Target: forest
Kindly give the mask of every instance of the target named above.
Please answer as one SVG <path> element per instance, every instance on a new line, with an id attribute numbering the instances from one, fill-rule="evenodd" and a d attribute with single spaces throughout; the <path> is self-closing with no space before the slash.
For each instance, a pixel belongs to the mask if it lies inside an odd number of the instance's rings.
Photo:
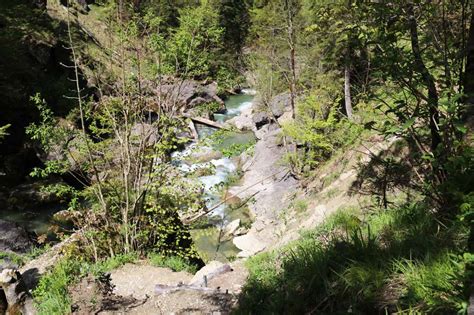
<path id="1" fill-rule="evenodd" d="M 353 0 L 2 0 L 0 4 L 0 314 L 328 314 L 474 314 L 474 4 L 470 0 L 394 1 Z"/>

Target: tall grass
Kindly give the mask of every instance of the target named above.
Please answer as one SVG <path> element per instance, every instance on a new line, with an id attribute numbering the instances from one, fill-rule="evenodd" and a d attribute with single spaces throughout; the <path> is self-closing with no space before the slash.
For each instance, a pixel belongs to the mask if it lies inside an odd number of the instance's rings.
<path id="1" fill-rule="evenodd" d="M 461 255 L 467 243 L 467 228 L 455 222 L 441 222 L 428 212 L 425 205 L 420 203 L 375 213 L 363 215 L 356 209 L 344 209 L 331 216 L 325 224 L 310 232 L 303 235 L 301 239 L 278 251 L 257 256 L 248 261 L 250 275 L 241 297 L 238 313 L 270 314 L 275 313 L 297 314 L 301 313 L 322 314 L 371 314 L 403 312 L 451 314 L 463 311 L 468 297 L 465 288 L 465 264 Z"/>

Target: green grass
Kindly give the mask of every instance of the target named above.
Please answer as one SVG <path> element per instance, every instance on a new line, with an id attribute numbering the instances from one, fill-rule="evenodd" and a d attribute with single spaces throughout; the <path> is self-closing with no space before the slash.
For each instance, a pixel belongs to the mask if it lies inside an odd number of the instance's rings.
<path id="1" fill-rule="evenodd" d="M 462 255 L 467 242 L 467 228 L 456 221 L 441 223 L 431 215 L 424 204 L 410 204 L 384 211 L 362 214 L 360 210 L 352 208 L 340 210 L 329 218 L 326 223 L 312 231 L 304 233 L 299 240 L 279 250 L 259 255 L 247 261 L 250 275 L 241 297 L 238 313 L 273 314 L 277 313 L 296 314 L 312 313 L 317 314 L 375 314 L 398 311 L 437 314 L 454 314 L 465 309 L 468 296 L 465 285 L 467 277 L 465 270 L 466 262 Z"/>
<path id="2" fill-rule="evenodd" d="M 136 261 L 139 256 L 135 253 L 131 253 L 116 256 L 96 263 L 91 263 L 79 260 L 72 257 L 63 259 L 51 270 L 42 276 L 37 287 L 33 292 L 34 301 L 39 314 L 49 315 L 62 314 L 67 314 L 71 313 L 71 305 L 72 301 L 68 289 L 74 283 L 86 275 L 91 274 L 96 277 L 100 276 L 102 273 L 110 271 L 119 267 L 127 263 Z"/>
<path id="3" fill-rule="evenodd" d="M 231 157 L 237 156 L 241 154 L 254 146 L 256 142 L 254 141 L 249 141 L 251 142 L 243 143 L 234 143 L 227 147 L 222 149 L 222 154 L 226 157 L 230 158 Z"/>
<path id="4" fill-rule="evenodd" d="M 8 252 L 0 251 L 0 262 L 10 261 L 16 265 L 21 266 L 25 263 L 25 257 L 22 257 L 24 256 L 12 252 Z"/>
<path id="5" fill-rule="evenodd" d="M 308 208 L 308 203 L 306 200 L 302 199 L 296 199 L 298 200 L 294 200 L 291 204 L 291 207 L 298 213 L 300 214 L 306 212 Z"/>
<path id="6" fill-rule="evenodd" d="M 0 251 L 0 262 L 9 261 L 20 267 L 27 263 L 29 261 L 36 258 L 50 249 L 50 246 L 46 246 L 42 247 L 32 247 L 27 253 L 23 254 L 18 254 L 13 252 L 5 251 Z"/>
<path id="7" fill-rule="evenodd" d="M 181 271 L 185 271 L 193 274 L 197 272 L 197 266 L 194 265 L 185 260 L 185 259 L 178 256 L 165 256 L 161 254 L 157 253 L 152 253 L 148 255 L 149 262 L 154 266 L 169 268 L 174 271 L 178 272 Z"/>
<path id="8" fill-rule="evenodd" d="M 37 287 L 34 291 L 33 294 L 38 314 L 52 315 L 57 314 L 69 314 L 71 311 L 71 305 L 72 301 L 68 291 L 68 287 L 76 278 L 80 269 L 80 263 L 73 260 L 64 260 L 54 267 L 52 270 L 42 277 Z"/>

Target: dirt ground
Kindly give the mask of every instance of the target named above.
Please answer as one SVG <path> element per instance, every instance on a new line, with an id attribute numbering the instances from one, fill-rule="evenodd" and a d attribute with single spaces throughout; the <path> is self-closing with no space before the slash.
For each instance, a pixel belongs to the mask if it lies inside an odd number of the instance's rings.
<path id="1" fill-rule="evenodd" d="M 185 287 L 192 281 L 192 275 L 185 272 L 174 272 L 166 268 L 155 267 L 144 262 L 134 264 L 127 264 L 100 279 L 89 277 L 85 278 L 70 290 L 73 301 L 73 314 L 190 314 L 229 314 L 236 304 L 238 295 L 246 279 L 248 274 L 242 262 L 232 264 L 232 271 L 221 274 L 209 280 L 207 287 L 202 289 Z M 160 294 L 155 294 L 155 288 L 157 284 L 173 286 L 183 285 L 177 291 Z"/>

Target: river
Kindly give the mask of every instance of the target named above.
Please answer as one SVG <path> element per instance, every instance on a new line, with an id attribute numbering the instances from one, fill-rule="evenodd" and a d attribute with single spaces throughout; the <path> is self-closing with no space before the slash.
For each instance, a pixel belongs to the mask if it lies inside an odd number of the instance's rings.
<path id="1" fill-rule="evenodd" d="M 231 158 L 227 157 L 210 158 L 204 162 L 190 164 L 185 161 L 196 152 L 201 156 L 207 156 L 212 157 L 214 152 L 229 147 L 234 144 L 244 144 L 255 140 L 254 132 L 228 132 L 218 145 L 211 146 L 205 141 L 217 130 L 203 125 L 197 125 L 197 129 L 200 139 L 199 143 L 194 143 L 181 152 L 176 152 L 173 156 L 173 160 L 183 172 L 190 172 L 199 169 L 209 169 L 213 170 L 212 174 L 196 177 L 203 185 L 206 204 L 209 209 L 220 203 L 226 195 L 226 186 L 230 180 L 234 181 L 239 179 L 239 165 L 238 157 Z M 231 238 L 223 234 L 226 225 L 239 218 L 242 226 L 250 226 L 252 220 L 247 206 L 241 204 L 238 198 L 233 198 L 227 203 L 219 206 L 207 215 L 200 227 L 190 230 L 198 251 L 202 258 L 207 261 L 212 260 L 226 261 L 234 259 L 239 251 L 234 245 Z M 214 114 L 214 120 L 223 123 L 228 120 L 239 115 L 244 110 L 252 106 L 254 92 L 250 90 L 244 90 L 242 94 L 230 96 L 225 102 L 226 114 Z"/>

